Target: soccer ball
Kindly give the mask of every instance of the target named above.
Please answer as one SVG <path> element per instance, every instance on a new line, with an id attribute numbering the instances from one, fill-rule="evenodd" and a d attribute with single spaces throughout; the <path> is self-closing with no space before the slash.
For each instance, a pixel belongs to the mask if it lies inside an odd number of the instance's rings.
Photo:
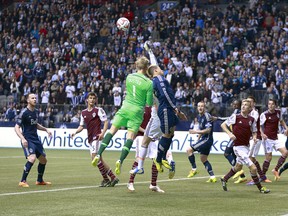
<path id="1" fill-rule="evenodd" d="M 116 25 L 117 23 L 117 28 L 120 30 L 124 31 L 128 31 L 130 26 L 130 22 L 127 18 L 123 17 L 122 17 L 118 19 Z"/>

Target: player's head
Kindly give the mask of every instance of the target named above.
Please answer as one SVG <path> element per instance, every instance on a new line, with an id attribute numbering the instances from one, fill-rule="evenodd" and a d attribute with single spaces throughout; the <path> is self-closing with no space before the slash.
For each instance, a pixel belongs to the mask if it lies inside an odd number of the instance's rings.
<path id="1" fill-rule="evenodd" d="M 153 77 L 155 76 L 162 75 L 163 77 L 164 73 L 158 65 L 150 65 L 148 69 L 148 75 L 149 77 Z"/>
<path id="2" fill-rule="evenodd" d="M 241 108 L 241 113 L 242 111 L 245 115 L 246 114 L 250 113 L 251 109 L 251 102 L 249 100 L 245 99 L 243 101 L 242 99 Z"/>
<path id="3" fill-rule="evenodd" d="M 234 109 L 241 109 L 241 101 L 237 99 L 235 99 L 232 103 L 233 110 Z"/>
<path id="4" fill-rule="evenodd" d="M 268 110 L 270 111 L 274 111 L 276 107 L 277 103 L 276 100 L 272 99 L 269 99 L 268 102 Z"/>
<path id="5" fill-rule="evenodd" d="M 200 101 L 199 103 L 198 101 L 197 107 L 198 113 L 202 115 L 205 111 L 205 105 L 204 101 Z"/>
<path id="6" fill-rule="evenodd" d="M 247 99 L 248 100 L 250 101 L 252 108 L 256 107 L 255 106 L 256 101 L 255 97 L 251 96 L 248 96 Z"/>
<path id="7" fill-rule="evenodd" d="M 89 93 L 87 97 L 87 101 L 88 105 L 94 105 L 96 101 L 97 96 L 95 92 L 89 92 Z"/>
<path id="8" fill-rule="evenodd" d="M 147 73 L 148 67 L 150 63 L 148 59 L 146 57 L 142 56 L 138 58 L 135 63 L 136 64 L 136 68 L 138 72 L 139 71 L 143 73 L 145 76 Z"/>
<path id="9" fill-rule="evenodd" d="M 36 104 L 36 95 L 35 94 L 30 92 L 30 93 L 27 94 L 26 99 L 27 103 L 29 106 L 33 106 L 33 108 Z"/>

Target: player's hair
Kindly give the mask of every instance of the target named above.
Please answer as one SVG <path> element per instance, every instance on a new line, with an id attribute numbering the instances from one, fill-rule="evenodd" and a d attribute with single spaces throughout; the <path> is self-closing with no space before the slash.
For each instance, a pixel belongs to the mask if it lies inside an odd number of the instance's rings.
<path id="1" fill-rule="evenodd" d="M 247 97 L 247 99 L 252 99 L 255 104 L 256 102 L 256 98 L 255 97 L 250 95 L 250 96 Z"/>
<path id="2" fill-rule="evenodd" d="M 91 96 L 95 96 L 93 97 L 97 98 L 97 96 L 95 92 L 89 92 L 87 96 L 88 99 L 90 95 Z"/>
<path id="3" fill-rule="evenodd" d="M 150 77 L 153 77 L 154 73 L 154 69 L 155 70 L 159 67 L 156 65 L 150 65 L 148 68 L 148 73 L 146 74 Z"/>
<path id="4" fill-rule="evenodd" d="M 34 92 L 29 92 L 26 96 L 26 101 L 27 101 L 30 95 L 35 94 Z"/>
<path id="5" fill-rule="evenodd" d="M 138 70 L 142 70 L 146 72 L 148 68 L 150 62 L 149 61 L 145 56 L 142 56 L 137 59 L 135 64 L 136 64 L 137 71 Z"/>
<path id="6" fill-rule="evenodd" d="M 241 106 L 241 100 L 237 99 L 235 99 L 235 101 L 234 99 L 232 103 L 236 103 L 238 108 L 242 107 Z"/>
<path id="7" fill-rule="evenodd" d="M 268 102 L 270 101 L 274 102 L 275 105 L 277 105 L 277 101 L 274 99 L 269 99 Z"/>

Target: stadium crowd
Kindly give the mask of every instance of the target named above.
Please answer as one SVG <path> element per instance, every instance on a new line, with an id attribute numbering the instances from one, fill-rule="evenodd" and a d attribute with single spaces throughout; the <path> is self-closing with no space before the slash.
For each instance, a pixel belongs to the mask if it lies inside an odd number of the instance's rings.
<path id="1" fill-rule="evenodd" d="M 108 1 L 104 4 L 88 4 L 77 1 L 46 0 L 21 5 L 10 10 L 8 8 L 0 11 L 0 105 L 1 120 L 14 121 L 16 116 L 25 105 L 25 96 L 30 92 L 35 92 L 40 105 L 40 118 L 47 127 L 57 121 L 70 122 L 78 122 L 87 94 L 91 91 L 98 93 L 97 105 L 102 107 L 112 116 L 125 98 L 125 77 L 129 74 L 135 72 L 135 59 L 145 53 L 143 48 L 144 42 L 148 40 L 153 44 L 152 48 L 171 85 L 175 91 L 178 106 L 192 118 L 196 115 L 195 103 L 205 100 L 207 110 L 213 115 L 227 116 L 231 113 L 229 109 L 232 100 L 254 95 L 258 105 L 266 105 L 269 98 L 277 99 L 279 107 L 283 108 L 283 114 L 287 114 L 288 99 L 288 7 L 280 1 L 271 1 L 251 0 L 242 5 L 231 2 L 225 6 L 200 4 L 195 1 L 181 1 L 178 7 L 166 11 L 162 11 L 153 7 L 139 7 L 135 1 L 124 0 Z M 130 21 L 131 25 L 128 33 L 118 31 L 115 23 L 118 17 L 126 16 Z"/>

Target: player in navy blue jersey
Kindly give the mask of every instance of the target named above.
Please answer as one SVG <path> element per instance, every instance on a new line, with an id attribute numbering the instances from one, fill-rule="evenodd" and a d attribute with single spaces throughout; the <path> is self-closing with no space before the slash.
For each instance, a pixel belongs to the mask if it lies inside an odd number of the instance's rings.
<path id="1" fill-rule="evenodd" d="M 159 173 L 160 172 L 163 172 L 162 164 L 166 169 L 171 169 L 171 167 L 166 159 L 166 154 L 170 147 L 176 126 L 178 122 L 178 117 L 184 120 L 188 120 L 184 113 L 180 112 L 176 106 L 175 94 L 173 90 L 168 81 L 164 78 L 164 73 L 158 65 L 152 63 L 152 65 L 148 68 L 148 72 L 151 77 L 153 77 L 153 87 L 154 93 L 158 100 L 159 104 L 157 113 L 160 120 L 161 130 L 163 133 L 158 145 L 158 151 L 157 158 L 153 160 Z M 151 49 L 145 49 L 149 52 L 150 59 L 155 57 Z M 147 42 L 145 45 L 147 46 Z"/>
<path id="2" fill-rule="evenodd" d="M 200 153 L 200 157 L 201 161 L 205 167 L 205 168 L 210 176 L 210 178 L 206 181 L 213 183 L 217 182 L 217 178 L 215 176 L 211 165 L 209 161 L 208 160 L 208 156 L 210 153 L 211 147 L 213 144 L 213 129 L 212 116 L 208 113 L 205 110 L 205 104 L 203 101 L 199 101 L 197 105 L 198 114 L 197 116 L 197 120 L 199 123 L 199 127 L 197 128 L 190 129 L 189 132 L 191 134 L 198 134 L 199 136 L 198 141 L 194 144 L 190 144 L 192 145 L 187 148 L 188 159 L 191 163 L 192 169 L 187 177 L 192 177 L 196 175 L 197 173 L 194 152 L 196 151 Z"/>
<path id="3" fill-rule="evenodd" d="M 51 185 L 51 182 L 45 182 L 43 179 L 45 168 L 47 161 L 45 152 L 42 143 L 41 143 L 37 133 L 37 129 L 39 130 L 46 131 L 51 138 L 52 133 L 46 128 L 38 123 L 38 111 L 39 110 L 35 109 L 36 103 L 36 97 L 34 93 L 29 93 L 27 96 L 27 102 L 28 104 L 26 108 L 21 112 L 16 121 L 15 130 L 16 133 L 21 140 L 21 144 L 24 151 L 25 157 L 26 155 L 27 161 L 25 165 L 24 164 L 24 169 L 21 181 L 19 183 L 19 187 L 30 187 L 26 181 L 28 175 L 31 169 L 37 158 L 39 160 L 38 169 L 38 177 L 35 185 Z"/>

